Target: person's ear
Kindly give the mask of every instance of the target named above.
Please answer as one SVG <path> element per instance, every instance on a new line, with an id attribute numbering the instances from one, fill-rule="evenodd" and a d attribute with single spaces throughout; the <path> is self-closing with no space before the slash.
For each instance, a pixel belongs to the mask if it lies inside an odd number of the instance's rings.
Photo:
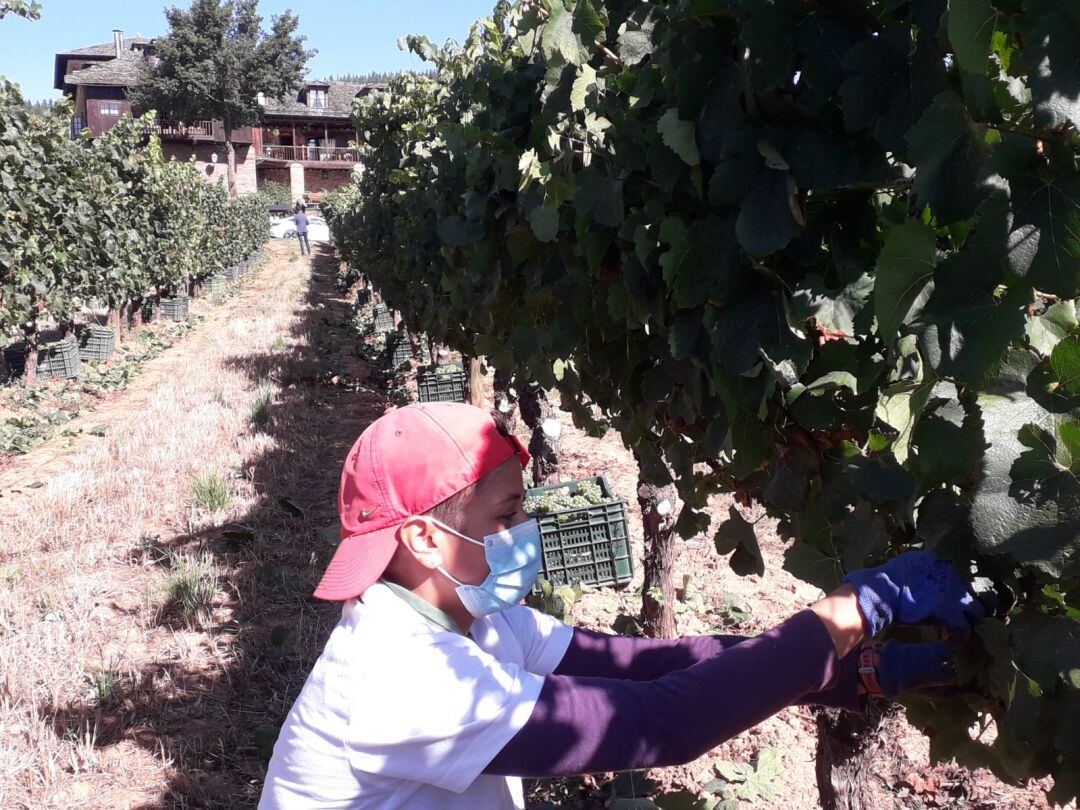
<path id="1" fill-rule="evenodd" d="M 443 564 L 443 555 L 435 540 L 438 530 L 434 522 L 423 516 L 411 516 L 400 527 L 398 533 L 399 543 L 422 565 L 433 570 L 437 568 Z"/>

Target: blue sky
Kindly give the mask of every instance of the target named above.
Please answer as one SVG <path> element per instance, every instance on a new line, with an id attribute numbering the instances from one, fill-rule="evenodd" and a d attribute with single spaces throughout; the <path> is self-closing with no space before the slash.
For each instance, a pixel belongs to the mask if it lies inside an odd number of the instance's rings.
<path id="1" fill-rule="evenodd" d="M 316 77 L 351 72 L 390 71 L 420 67 L 420 61 L 396 48 L 397 37 L 412 33 L 423 34 L 440 44 L 450 37 L 459 41 L 466 35 L 472 20 L 489 15 L 496 0 L 274 0 L 260 0 L 260 10 L 268 27 L 270 16 L 289 8 L 300 16 L 300 31 L 308 37 L 307 47 L 320 51 L 309 64 L 309 76 Z M 0 72 L 21 86 L 24 96 L 32 99 L 55 98 L 60 94 L 52 89 L 53 56 L 56 52 L 112 40 L 112 28 L 122 28 L 126 34 L 160 35 L 165 29 L 163 10 L 166 5 L 189 5 L 186 0 L 169 3 L 140 0 L 42 0 L 43 12 L 40 21 L 28 22 L 10 15 L 0 22 Z"/>

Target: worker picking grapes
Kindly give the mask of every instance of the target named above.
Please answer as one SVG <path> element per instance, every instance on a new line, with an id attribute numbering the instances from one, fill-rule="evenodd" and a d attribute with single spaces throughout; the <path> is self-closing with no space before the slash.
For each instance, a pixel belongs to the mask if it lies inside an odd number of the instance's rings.
<path id="1" fill-rule="evenodd" d="M 530 459 L 525 447 L 482 410 L 459 403 L 414 405 L 390 411 L 365 430 L 346 458 L 339 495 L 342 540 L 314 595 L 343 603 L 341 618 L 288 716 L 272 755 L 260 808 L 524 808 L 522 779 L 684 764 L 792 704 L 821 704 L 859 712 L 868 699 L 953 679 L 952 655 L 945 643 L 879 645 L 870 639 L 892 624 L 934 623 L 962 637 L 984 612 L 954 568 L 926 552 L 908 552 L 879 567 L 850 573 L 841 587 L 757 637 L 709 636 L 664 640 L 614 636 L 573 627 L 521 604 L 538 576 L 542 553 L 539 527 L 524 509 L 522 470 Z"/>

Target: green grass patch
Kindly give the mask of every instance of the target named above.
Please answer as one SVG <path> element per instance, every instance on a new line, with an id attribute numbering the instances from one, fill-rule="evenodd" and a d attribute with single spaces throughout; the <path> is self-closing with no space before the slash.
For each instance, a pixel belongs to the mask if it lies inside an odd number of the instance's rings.
<path id="1" fill-rule="evenodd" d="M 251 405 L 250 416 L 251 425 L 258 431 L 264 432 L 270 424 L 271 418 L 271 407 L 274 391 L 273 387 L 264 383 L 257 391 L 256 396 Z"/>
<path id="2" fill-rule="evenodd" d="M 208 617 L 211 613 L 213 601 L 218 589 L 219 580 L 212 556 L 205 551 L 198 554 L 182 553 L 171 553 L 169 559 L 170 567 L 167 575 L 166 584 L 168 604 L 184 616 L 190 618 Z"/>
<path id="3" fill-rule="evenodd" d="M 215 511 L 224 509 L 231 503 L 231 496 L 229 479 L 224 475 L 215 471 L 207 471 L 197 475 L 192 482 L 191 493 L 191 499 L 194 507 L 207 511 Z"/>

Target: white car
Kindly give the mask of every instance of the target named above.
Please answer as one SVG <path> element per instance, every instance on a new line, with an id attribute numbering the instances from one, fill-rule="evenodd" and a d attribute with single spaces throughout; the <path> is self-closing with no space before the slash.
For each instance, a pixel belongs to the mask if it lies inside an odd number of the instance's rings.
<path id="1" fill-rule="evenodd" d="M 308 219 L 308 236 L 309 242 L 328 242 L 330 238 L 328 225 L 322 217 L 310 215 Z M 287 217 L 270 224 L 270 234 L 272 238 L 296 239 L 296 226 L 294 217 Z"/>

